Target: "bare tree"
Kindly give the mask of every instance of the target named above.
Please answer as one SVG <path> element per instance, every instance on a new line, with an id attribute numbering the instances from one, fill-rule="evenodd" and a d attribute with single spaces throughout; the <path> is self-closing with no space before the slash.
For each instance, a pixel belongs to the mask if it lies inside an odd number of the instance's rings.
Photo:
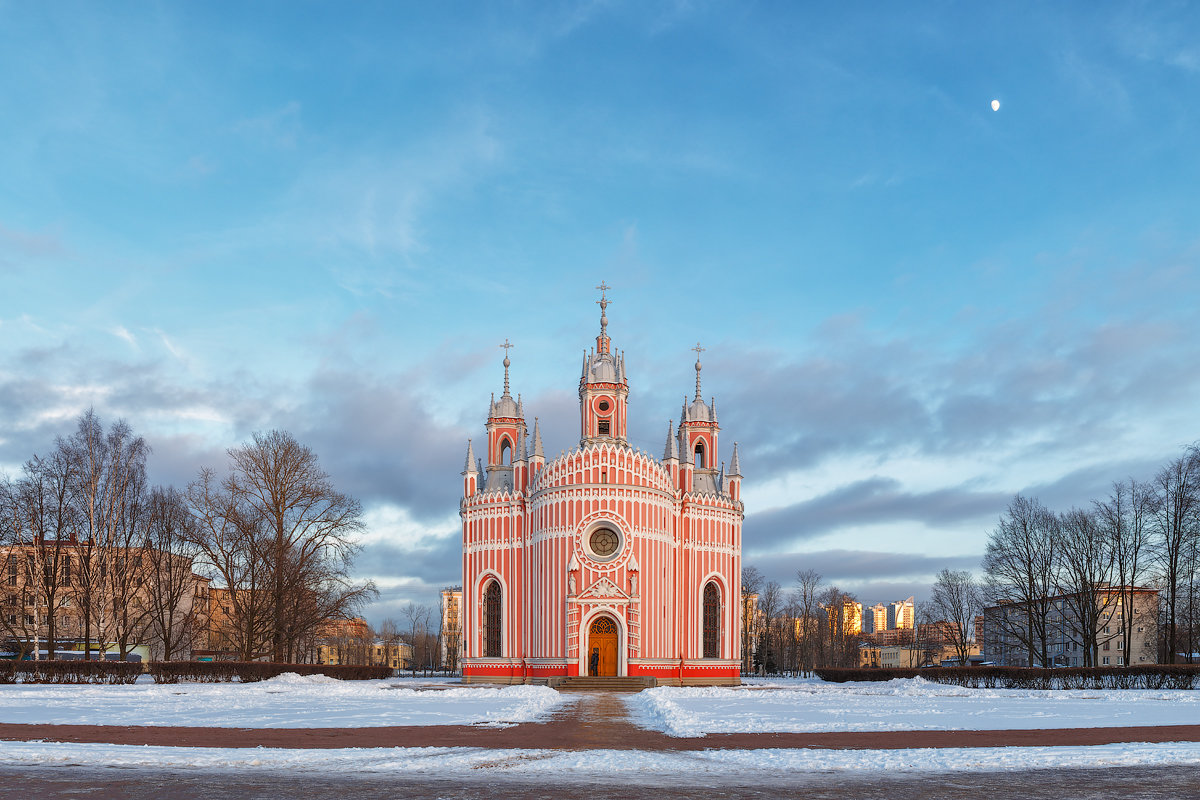
<path id="1" fill-rule="evenodd" d="M 913 627 L 907 631 L 902 631 L 901 642 L 907 653 L 907 667 L 914 668 L 925 666 L 934 666 L 939 663 L 945 649 L 953 646 L 954 637 L 951 629 L 953 625 L 948 621 L 942 619 L 938 608 L 929 600 L 915 602 L 913 609 Z"/>
<path id="2" fill-rule="evenodd" d="M 757 659 L 760 671 L 765 674 L 777 671 L 779 666 L 776 637 L 777 627 L 776 622 L 784 601 L 783 591 L 777 581 L 771 580 L 762 585 L 758 601 L 758 608 L 762 621 L 759 633 Z"/>
<path id="3" fill-rule="evenodd" d="M 797 571 L 797 585 L 793 594 L 797 608 L 799 669 L 806 676 L 812 673 L 817 646 L 817 640 L 820 636 L 820 608 L 818 600 L 822 579 L 819 573 L 811 569 Z"/>
<path id="4" fill-rule="evenodd" d="M 432 612 L 429 606 L 410 602 L 401 608 L 401 613 L 408 622 L 409 636 L 413 654 L 410 666 L 414 676 L 419 666 L 427 666 L 428 652 L 427 636 L 429 619 Z"/>
<path id="5" fill-rule="evenodd" d="M 1057 566 L 1057 518 L 1038 501 L 1017 495 L 1010 503 L 996 528 L 990 533 L 982 567 L 986 575 L 985 594 L 987 602 L 998 605 L 1012 605 L 1019 613 L 997 615 L 996 622 L 1003 627 L 1003 632 L 1015 638 L 1026 650 L 1028 666 L 1047 666 L 1049 659 L 1049 622 Z"/>
<path id="6" fill-rule="evenodd" d="M 954 649 L 959 665 L 968 665 L 973 637 L 973 623 L 982 608 L 981 590 L 970 571 L 954 571 L 944 568 L 937 575 L 930 599 L 933 621 L 938 622 L 945 621 L 944 631 L 947 638 L 946 644 Z"/>
<path id="7" fill-rule="evenodd" d="M 755 656 L 755 648 L 758 640 L 759 618 L 757 607 L 757 597 L 763 582 L 762 572 L 752 566 L 743 566 L 741 573 L 741 598 L 742 632 L 742 673 L 752 673 Z"/>
<path id="8" fill-rule="evenodd" d="M 123 659 L 141 621 L 138 609 L 128 608 L 129 591 L 136 583 L 134 562 L 127 548 L 135 542 L 140 496 L 145 480 L 145 464 L 149 449 L 143 438 L 135 435 L 125 420 L 117 420 L 106 433 L 101 419 L 90 409 L 78 418 L 76 431 L 65 440 L 57 440 L 56 445 L 72 463 L 72 524 L 76 531 L 73 556 L 75 581 L 73 602 L 79 610 L 84 632 L 85 659 L 90 658 L 93 632 L 103 651 L 116 639 Z"/>
<path id="9" fill-rule="evenodd" d="M 31 592 L 32 576 L 35 572 L 29 552 L 31 545 L 30 529 L 27 522 L 28 512 L 24 496 L 24 487 L 6 478 L 0 484 L 0 543 L 6 552 L 4 571 L 0 577 L 3 582 L 3 592 L 0 596 L 0 625 L 7 647 L 12 648 L 18 659 L 25 659 L 31 652 L 36 656 L 38 648 L 38 632 L 37 621 L 31 612 L 36 608 L 36 600 Z"/>
<path id="10" fill-rule="evenodd" d="M 199 553 L 193 518 L 189 512 L 185 497 L 175 488 L 156 488 L 150 495 L 146 519 L 145 556 L 147 560 L 145 597 L 149 615 L 150 640 L 157 657 L 167 661 L 186 655 L 193 647 L 207 617 L 207 599 L 201 592 L 192 568 Z"/>
<path id="11" fill-rule="evenodd" d="M 1126 481 L 1114 483 L 1107 501 L 1094 503 L 1101 535 L 1109 540 L 1114 556 L 1117 581 L 1120 591 L 1119 618 L 1122 649 L 1122 664 L 1131 664 L 1133 631 L 1136 624 L 1148 622 L 1139 618 L 1140 610 L 1136 600 L 1136 590 L 1146 576 L 1152 543 L 1151 525 L 1157 501 L 1153 487 L 1130 478 Z"/>
<path id="12" fill-rule="evenodd" d="M 1072 640 L 1080 645 L 1084 656 L 1083 667 L 1097 666 L 1101 638 L 1112 639 L 1114 634 L 1100 634 L 1101 623 L 1116 605 L 1121 595 L 1110 590 L 1115 568 L 1115 554 L 1111 539 L 1101 533 L 1094 514 L 1086 510 L 1072 509 L 1059 517 L 1057 555 L 1060 565 L 1057 571 L 1057 590 L 1063 604 L 1062 620 Z"/>
<path id="13" fill-rule="evenodd" d="M 149 496 L 146 480 L 145 462 L 148 448 L 140 437 L 134 437 L 122 420 L 109 429 L 108 442 L 114 479 L 113 486 L 112 516 L 106 536 L 100 575 L 102 591 L 97 607 L 102 609 L 101 618 L 107 620 L 108 637 L 116 647 L 119 659 L 124 661 L 135 646 L 145 641 L 150 614 L 144 589 L 149 564 L 145 554 L 146 526 Z"/>
<path id="14" fill-rule="evenodd" d="M 383 647 L 383 656 L 386 666 L 392 666 L 395 661 L 396 667 L 402 669 L 404 665 L 401 655 L 401 636 L 399 627 L 394 619 L 389 617 L 383 620 L 378 630 L 377 635 Z"/>
<path id="15" fill-rule="evenodd" d="M 351 561 L 358 548 L 353 537 L 362 529 L 361 506 L 356 500 L 336 490 L 318 462 L 316 455 L 286 432 L 277 430 L 254 434 L 251 441 L 229 451 L 232 469 L 227 480 L 232 496 L 255 510 L 265 523 L 271 535 L 272 585 L 272 655 L 277 662 L 288 658 L 297 639 L 315 622 L 304 614 L 306 606 L 295 602 L 297 595 L 318 589 L 321 606 L 352 606 L 374 593 L 372 585 L 353 585 L 348 578 Z"/>
<path id="16" fill-rule="evenodd" d="M 269 653 L 272 638 L 271 573 L 271 536 L 264 521 L 249 504 L 241 504 L 237 495 L 228 485 L 219 481 L 211 469 L 202 469 L 198 477 L 188 486 L 188 501 L 193 523 L 189 530 L 204 569 L 222 586 L 216 590 L 217 612 L 210 621 L 212 628 L 211 646 L 235 651 L 241 661 L 253 660 Z"/>
<path id="17" fill-rule="evenodd" d="M 31 634 L 33 658 L 40 657 L 38 642 L 44 625 L 48 658 L 55 659 L 60 636 L 60 622 L 65 622 L 70 629 L 71 557 L 71 511 L 70 507 L 71 463 L 62 450 L 56 448 L 47 458 L 35 456 L 23 466 L 23 477 L 15 482 L 5 481 L 0 491 L 4 495 L 0 541 L 11 546 L 8 550 L 13 566 L 18 566 L 23 590 L 20 598 L 31 600 L 32 605 L 19 601 L 16 592 L 5 597 L 3 617 L 0 623 L 11 638 Z"/>
<path id="18" fill-rule="evenodd" d="M 1173 459 L 1158 471 L 1153 482 L 1157 496 L 1152 528 L 1159 572 L 1165 590 L 1166 642 L 1166 662 L 1174 664 L 1179 652 L 1178 625 L 1181 608 L 1181 592 L 1186 598 L 1189 584 L 1195 580 L 1189 567 L 1197 547 L 1200 507 L 1200 448 L 1193 444 L 1184 454 Z"/>
<path id="19" fill-rule="evenodd" d="M 819 597 L 821 607 L 824 613 L 822 643 L 817 660 L 819 666 L 842 667 L 858 666 L 858 647 L 860 638 L 857 632 L 849 628 L 844 610 L 847 604 L 855 602 L 854 596 L 844 592 L 835 586 L 830 586 Z"/>
<path id="20" fill-rule="evenodd" d="M 460 616 L 461 610 L 453 606 L 447 607 L 447 595 L 443 592 L 439 597 L 439 616 L 441 623 L 439 630 L 439 655 L 445 655 L 441 660 L 441 668 L 453 672 L 458 670 L 460 643 L 462 636 Z"/>

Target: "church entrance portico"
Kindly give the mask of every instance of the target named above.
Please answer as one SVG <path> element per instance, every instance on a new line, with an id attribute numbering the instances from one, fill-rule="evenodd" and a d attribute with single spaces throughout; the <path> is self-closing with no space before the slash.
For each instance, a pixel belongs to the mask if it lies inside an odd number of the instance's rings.
<path id="1" fill-rule="evenodd" d="M 619 673 L 619 626 L 613 618 L 604 613 L 593 618 L 589 626 L 587 641 L 588 642 L 586 663 L 588 676 L 616 677 Z"/>

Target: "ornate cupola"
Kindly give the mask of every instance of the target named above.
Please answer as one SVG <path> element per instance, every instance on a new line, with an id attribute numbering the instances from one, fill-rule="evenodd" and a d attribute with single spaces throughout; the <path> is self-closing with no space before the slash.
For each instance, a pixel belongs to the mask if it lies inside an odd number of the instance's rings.
<path id="1" fill-rule="evenodd" d="M 500 347 L 505 349 L 503 395 L 497 400 L 493 393 L 486 426 L 488 434 L 488 471 L 485 491 L 510 491 L 515 488 L 513 470 L 515 464 L 523 464 L 525 455 L 526 427 L 520 394 L 515 401 L 510 393 L 510 361 L 507 351 L 514 346 L 506 340 Z"/>
<path id="2" fill-rule="evenodd" d="M 628 387 L 623 354 L 612 350 L 611 341 L 607 333 L 607 306 L 610 302 L 605 293 L 610 287 L 602 282 L 597 288 L 602 291 L 601 299 L 596 302 L 601 306 L 600 332 L 596 339 L 595 350 L 585 354 L 579 388 L 581 416 L 581 445 L 606 442 L 627 446 L 627 409 Z"/>
<path id="3" fill-rule="evenodd" d="M 679 428 L 680 447 L 684 451 L 686 460 L 691 462 L 696 476 L 697 489 L 712 482 L 712 490 L 716 490 L 715 477 L 718 471 L 718 426 L 715 399 L 707 403 L 702 399 L 700 354 L 705 350 L 698 342 L 693 349 L 697 354 L 695 365 L 696 378 L 695 396 L 689 405 L 685 397 Z M 709 481 L 700 480 L 703 475 L 713 476 Z"/>

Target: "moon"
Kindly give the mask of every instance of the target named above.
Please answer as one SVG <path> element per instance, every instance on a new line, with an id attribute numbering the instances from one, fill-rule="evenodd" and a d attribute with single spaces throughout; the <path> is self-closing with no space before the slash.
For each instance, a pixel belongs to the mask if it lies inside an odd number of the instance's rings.
<path id="1" fill-rule="evenodd" d="M 997 99 L 993 99 L 990 104 L 993 111 L 998 111 L 1000 107 L 1000 101 Z"/>

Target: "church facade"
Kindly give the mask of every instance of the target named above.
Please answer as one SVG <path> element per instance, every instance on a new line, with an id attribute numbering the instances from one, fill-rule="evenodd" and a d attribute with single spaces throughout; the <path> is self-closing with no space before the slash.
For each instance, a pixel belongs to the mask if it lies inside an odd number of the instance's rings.
<path id="1" fill-rule="evenodd" d="M 660 684 L 738 684 L 741 634 L 740 593 L 742 519 L 741 477 L 736 443 L 727 470 L 720 460 L 716 403 L 701 398 L 701 362 L 697 357 L 695 397 L 684 401 L 678 426 L 671 420 L 661 460 L 630 446 L 627 439 L 629 385 L 624 354 L 613 349 L 607 330 L 607 297 L 602 294 L 600 328 L 594 349 L 584 355 L 579 385 L 580 437 L 578 446 L 547 462 L 537 419 L 529 433 L 522 401 L 511 396 L 506 351 L 503 394 L 491 401 L 487 422 L 486 466 L 476 458 L 472 441 L 468 444 L 460 509 L 463 537 L 462 673 L 466 682 L 541 683 L 560 676 L 652 676 Z"/>

